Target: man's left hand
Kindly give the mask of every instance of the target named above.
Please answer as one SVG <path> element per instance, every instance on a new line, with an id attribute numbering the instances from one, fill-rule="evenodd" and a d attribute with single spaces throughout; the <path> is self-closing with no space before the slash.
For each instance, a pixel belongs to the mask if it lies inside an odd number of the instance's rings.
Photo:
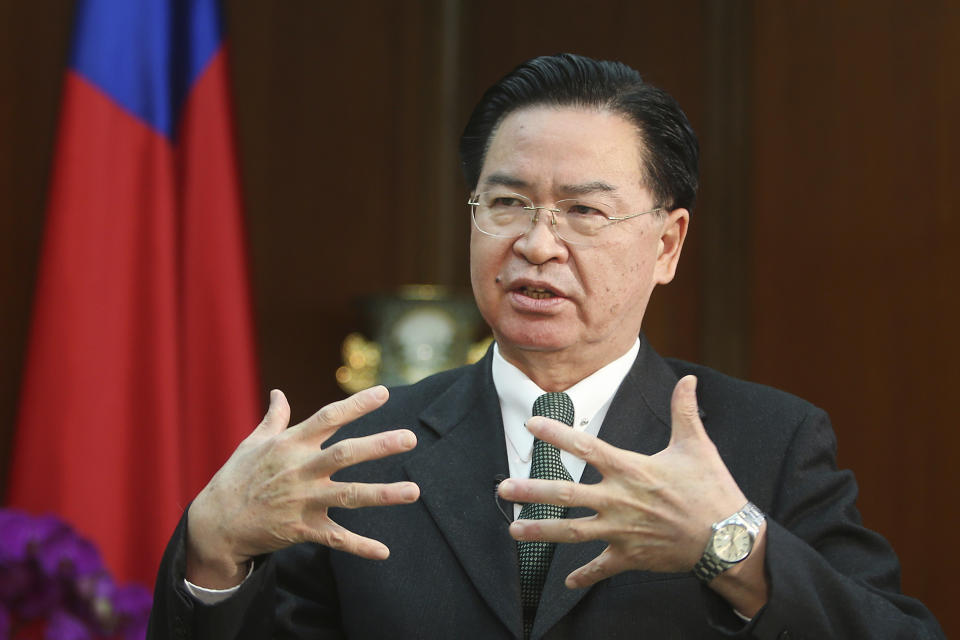
<path id="1" fill-rule="evenodd" d="M 699 417 L 694 376 L 687 376 L 677 383 L 671 400 L 672 432 L 668 447 L 652 456 L 619 449 L 591 435 L 578 432 L 554 420 L 538 417 L 529 420 L 526 427 L 537 437 L 575 455 L 594 466 L 603 476 L 601 483 L 588 485 L 570 482 L 512 478 L 499 483 L 500 496 L 518 503 L 539 503 L 586 507 L 596 512 L 593 516 L 575 519 L 516 520 L 509 529 L 516 540 L 539 540 L 568 543 L 599 539 L 609 544 L 599 556 L 570 574 L 565 581 L 569 588 L 586 587 L 608 577 L 627 570 L 678 572 L 691 570 L 702 555 L 714 523 L 738 511 L 747 501 L 710 440 Z"/>

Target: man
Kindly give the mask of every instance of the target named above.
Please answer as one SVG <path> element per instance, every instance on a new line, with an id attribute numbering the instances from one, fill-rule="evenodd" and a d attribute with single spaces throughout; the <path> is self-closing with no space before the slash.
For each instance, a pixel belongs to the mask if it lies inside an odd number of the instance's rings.
<path id="1" fill-rule="evenodd" d="M 497 342 L 481 362 L 388 392 L 379 386 L 323 408 L 306 422 L 286 429 L 290 411 L 281 392 L 273 391 L 268 414 L 192 504 L 171 543 L 160 571 L 151 626 L 152 637 L 241 638 L 291 637 L 412 638 L 708 638 L 729 635 L 762 638 L 942 638 L 938 624 L 921 604 L 899 594 L 897 560 L 882 538 L 859 526 L 852 475 L 835 469 L 833 434 L 825 414 L 800 399 L 689 364 L 661 359 L 641 335 L 642 318 L 654 287 L 672 280 L 681 252 L 697 185 L 697 142 L 677 103 L 622 64 L 563 55 L 530 60 L 489 90 L 474 111 L 461 142 L 461 156 L 472 197 L 471 280 L 478 305 Z"/>

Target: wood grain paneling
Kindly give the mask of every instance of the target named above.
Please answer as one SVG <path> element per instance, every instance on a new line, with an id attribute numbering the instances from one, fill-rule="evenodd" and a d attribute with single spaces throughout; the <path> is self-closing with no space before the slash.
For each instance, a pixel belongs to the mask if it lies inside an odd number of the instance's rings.
<path id="1" fill-rule="evenodd" d="M 8 466 L 8 454 L 16 411 L 37 259 L 41 239 L 47 179 L 53 148 L 62 80 L 62 71 L 67 55 L 72 5 L 68 0 L 50 0 L 40 10 L 37 6 L 13 2 L 0 4 L 0 497 L 3 493 Z"/>
<path id="2" fill-rule="evenodd" d="M 332 376 L 340 361 L 340 342 L 348 332 L 363 328 L 357 300 L 364 295 L 390 290 L 403 283 L 466 284 L 466 212 L 453 192 L 456 170 L 442 79 L 451 75 L 443 58 L 444 3 L 433 1 L 412 3 L 382 2 L 353 5 L 307 2 L 231 4 L 230 25 L 244 190 L 251 235 L 260 355 L 265 384 L 285 389 L 292 400 L 295 420 L 304 418 L 321 404 L 342 396 Z M 455 224 L 446 220 L 460 214 Z"/>
<path id="3" fill-rule="evenodd" d="M 889 537 L 902 558 L 904 591 L 928 602 L 948 630 L 960 630 L 953 577 L 960 566 L 951 550 L 959 518 L 954 494 L 960 478 L 952 453 L 958 449 L 954 402 L 960 346 L 956 332 L 959 223 L 953 176 L 959 171 L 957 118 L 960 76 L 957 72 L 960 14 L 946 3 L 872 3 L 868 11 L 859 3 L 820 4 L 780 2 L 757 4 L 755 31 L 753 230 L 752 377 L 798 393 L 830 411 L 838 434 L 841 465 L 855 469 L 861 488 L 860 504 L 866 523 Z"/>

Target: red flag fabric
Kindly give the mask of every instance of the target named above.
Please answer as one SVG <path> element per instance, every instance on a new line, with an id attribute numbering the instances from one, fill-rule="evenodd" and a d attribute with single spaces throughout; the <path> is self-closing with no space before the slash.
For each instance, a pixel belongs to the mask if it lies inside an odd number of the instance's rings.
<path id="1" fill-rule="evenodd" d="M 163 547 L 183 509 L 259 419 L 258 388 L 244 230 L 236 166 L 225 48 L 217 0 L 82 0 L 77 3 L 73 43 L 63 91 L 62 108 L 9 483 L 8 503 L 32 512 L 55 512 L 97 543 L 116 578 L 152 584 Z"/>

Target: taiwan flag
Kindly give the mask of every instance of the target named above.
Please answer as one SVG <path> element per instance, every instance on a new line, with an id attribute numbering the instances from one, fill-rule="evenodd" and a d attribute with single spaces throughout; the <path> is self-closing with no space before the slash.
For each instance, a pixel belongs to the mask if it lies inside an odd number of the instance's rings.
<path id="1" fill-rule="evenodd" d="M 223 25 L 216 0 L 81 0 L 76 3 L 75 24 L 62 95 L 62 107 L 13 452 L 8 503 L 31 512 L 58 514 L 97 544 L 116 578 L 152 584 L 163 548 L 184 508 L 258 421 L 260 408 L 244 228 L 238 180 Z"/>

